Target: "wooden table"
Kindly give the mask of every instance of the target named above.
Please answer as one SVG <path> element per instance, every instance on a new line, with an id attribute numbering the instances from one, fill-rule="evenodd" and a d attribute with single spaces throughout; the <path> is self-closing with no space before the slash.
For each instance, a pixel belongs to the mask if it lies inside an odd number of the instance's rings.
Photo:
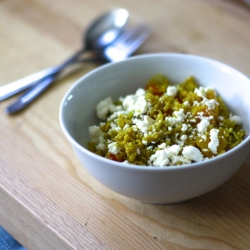
<path id="1" fill-rule="evenodd" d="M 28 249 L 42 250 L 87 249 L 209 249 L 250 249 L 250 157 L 230 180 L 215 190 L 205 195 L 180 204 L 168 205 L 158 205 L 146 204 L 117 194 L 105 188 L 90 176 L 79 162 L 61 130 L 58 117 L 59 105 L 65 93 L 74 82 L 84 74 L 93 69 L 96 65 L 85 65 L 80 71 L 58 82 L 28 108 L 16 116 L 7 116 L 3 111 L 15 98 L 0 102 L 0 202 L 0 225 L 8 231 Z M 250 8 L 240 2 L 231 0 L 179 0 L 131 1 L 119 0 L 97 1 L 63 0 L 59 1 L 43 0 L 1 0 L 0 6 L 0 84 L 2 85 L 42 69 L 59 63 L 80 47 L 82 33 L 92 19 L 102 12 L 117 6 L 127 8 L 131 13 L 132 20 L 145 20 L 154 28 L 154 33 L 146 43 L 139 49 L 138 53 L 165 52 L 176 52 L 196 54 L 220 60 L 237 68 L 250 77 Z"/>

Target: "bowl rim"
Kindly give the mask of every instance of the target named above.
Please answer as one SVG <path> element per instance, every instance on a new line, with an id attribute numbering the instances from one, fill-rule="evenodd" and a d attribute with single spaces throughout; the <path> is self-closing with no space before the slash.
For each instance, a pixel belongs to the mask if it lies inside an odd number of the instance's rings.
<path id="1" fill-rule="evenodd" d="M 176 171 L 185 169 L 196 168 L 200 168 L 216 161 L 221 160 L 240 148 L 249 143 L 250 139 L 250 134 L 246 135 L 246 136 L 242 142 L 233 148 L 226 152 L 222 154 L 209 159 L 198 162 L 193 163 L 174 166 L 144 166 L 114 161 L 103 157 L 96 154 L 90 151 L 75 140 L 71 135 L 67 129 L 64 123 L 63 118 L 63 113 L 64 105 L 73 90 L 86 78 L 98 71 L 106 68 L 111 67 L 115 64 L 121 64 L 126 63 L 129 61 L 139 60 L 144 58 L 157 57 L 180 57 L 191 58 L 200 60 L 219 65 L 227 68 L 246 80 L 250 83 L 250 79 L 240 71 L 225 63 L 206 57 L 197 55 L 176 53 L 167 53 L 152 53 L 140 55 L 133 56 L 125 60 L 117 62 L 110 62 L 104 65 L 98 67 L 92 70 L 77 80 L 68 90 L 65 94 L 61 102 L 59 110 L 59 120 L 61 128 L 64 134 L 71 144 L 75 147 L 82 152 L 86 154 L 90 157 L 94 157 L 97 160 L 109 164 L 114 167 L 116 167 L 134 170 L 153 171 Z"/>

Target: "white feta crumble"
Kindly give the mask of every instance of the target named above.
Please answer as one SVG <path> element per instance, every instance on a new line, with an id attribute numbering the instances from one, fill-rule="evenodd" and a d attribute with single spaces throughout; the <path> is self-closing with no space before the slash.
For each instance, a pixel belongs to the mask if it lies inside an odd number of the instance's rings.
<path id="1" fill-rule="evenodd" d="M 183 149 L 182 153 L 184 157 L 192 161 L 198 162 L 203 160 L 203 155 L 200 151 L 200 150 L 193 146 L 185 146 Z"/>
<path id="2" fill-rule="evenodd" d="M 106 145 L 104 140 L 103 142 L 99 142 L 96 147 L 97 149 L 102 151 L 106 150 Z"/>
<path id="3" fill-rule="evenodd" d="M 169 146 L 167 149 L 167 151 L 173 154 L 177 154 L 175 155 L 179 154 L 179 153 L 181 149 L 182 148 L 178 145 L 171 145 L 173 146 Z"/>
<path id="4" fill-rule="evenodd" d="M 214 109 L 216 105 L 220 105 L 219 104 L 216 100 L 212 99 L 208 99 L 204 98 L 202 102 L 203 103 L 210 109 Z"/>
<path id="5" fill-rule="evenodd" d="M 202 97 L 203 100 L 200 103 L 196 101 L 195 100 L 194 105 L 204 104 L 205 105 L 209 108 L 207 109 L 214 109 L 216 105 L 220 105 L 219 104 L 215 99 L 208 99 L 207 96 L 207 92 L 208 90 L 212 90 L 214 91 L 213 89 L 209 88 L 205 88 L 200 86 L 200 87 L 195 89 L 194 92 L 195 93 L 200 97 Z"/>
<path id="6" fill-rule="evenodd" d="M 166 143 L 163 143 L 158 146 L 159 149 L 163 149 L 166 148 Z"/>
<path id="7" fill-rule="evenodd" d="M 109 116 L 107 120 L 109 121 L 113 120 L 118 117 L 118 116 L 122 114 L 126 114 L 127 112 L 123 110 L 115 112 L 113 114 Z"/>
<path id="8" fill-rule="evenodd" d="M 177 94 L 178 90 L 176 86 L 168 86 L 166 91 L 166 95 L 169 96 L 173 96 L 174 98 Z"/>
<path id="9" fill-rule="evenodd" d="M 111 142 L 113 143 L 108 144 L 108 148 L 110 153 L 114 154 L 118 154 L 120 151 L 120 149 L 116 142 Z"/>
<path id="10" fill-rule="evenodd" d="M 217 154 L 217 148 L 219 144 L 219 141 L 218 136 L 219 130 L 217 129 L 211 129 L 210 132 L 210 142 L 208 144 L 208 148 L 213 152 L 211 153 Z"/>
<path id="11" fill-rule="evenodd" d="M 188 100 L 187 100 L 182 104 L 188 107 L 190 106 L 190 104 Z"/>
<path id="12" fill-rule="evenodd" d="M 110 124 L 111 128 L 112 129 L 113 129 L 117 131 L 121 130 L 121 129 L 118 125 L 113 122 Z"/>
<path id="13" fill-rule="evenodd" d="M 230 114 L 229 120 L 230 119 L 232 121 L 234 121 L 237 125 L 241 125 L 242 123 L 242 121 L 240 117 L 239 116 Z"/>
<path id="14" fill-rule="evenodd" d="M 148 164 L 154 166 L 167 166 L 169 164 L 170 160 L 168 158 L 167 152 L 164 150 L 160 150 L 156 151 L 153 155 L 152 154 L 148 161 Z"/>
<path id="15" fill-rule="evenodd" d="M 173 155 L 171 159 L 171 161 L 172 165 L 176 165 L 176 164 L 181 162 L 183 164 L 190 164 L 191 162 L 190 160 L 180 155 Z"/>
<path id="16" fill-rule="evenodd" d="M 209 90 L 213 90 L 210 88 L 199 87 L 194 90 L 194 94 L 195 92 L 198 96 L 203 98 L 201 102 L 199 104 L 196 100 L 194 103 L 194 105 L 204 104 L 205 105 L 209 108 L 207 109 L 214 109 L 216 105 L 220 105 L 219 104 L 215 99 L 208 99 L 207 96 L 207 91 Z"/>
<path id="17" fill-rule="evenodd" d="M 97 114 L 98 118 L 103 119 L 101 120 L 105 120 L 106 119 L 108 114 L 110 110 L 111 109 L 109 109 L 112 104 L 113 106 L 113 102 L 111 97 L 108 97 L 98 103 L 96 107 Z"/>
<path id="18" fill-rule="evenodd" d="M 159 150 L 158 150 L 152 155 L 151 156 L 148 161 L 148 164 L 154 166 L 161 166 L 159 167 L 165 166 L 169 166 L 174 165 L 178 162 L 185 164 L 191 163 L 192 162 L 188 159 L 178 154 L 180 153 L 181 149 L 180 145 L 173 145 L 166 148 Z"/>
<path id="19" fill-rule="evenodd" d="M 181 141 L 186 141 L 187 139 L 187 135 L 183 135 L 180 137 Z"/>
<path id="20" fill-rule="evenodd" d="M 140 88 L 134 93 L 138 96 L 142 96 L 145 95 L 145 90 L 141 88 Z"/>
<path id="21" fill-rule="evenodd" d="M 202 137 L 201 138 L 204 140 L 208 139 L 207 138 L 205 134 L 204 134 L 200 136 Z"/>
<path id="22" fill-rule="evenodd" d="M 121 99 L 124 110 L 130 111 L 134 111 L 136 116 L 137 115 L 146 113 L 148 106 L 148 104 L 145 98 L 145 90 L 141 89 L 138 89 L 134 95 L 127 95 L 125 98 Z"/>
<path id="23" fill-rule="evenodd" d="M 103 138 L 104 134 L 100 129 L 98 126 L 94 125 L 89 127 L 90 142 L 92 142 L 96 144 L 100 142 Z"/>
<path id="24" fill-rule="evenodd" d="M 173 116 L 171 117 L 166 117 L 165 119 L 167 122 L 168 120 L 171 125 L 173 125 L 178 124 L 183 122 L 185 118 L 184 110 L 183 109 L 179 109 L 181 110 L 175 111 L 173 112 Z"/>
<path id="25" fill-rule="evenodd" d="M 196 94 L 201 97 L 206 97 L 206 89 L 204 87 L 200 86 L 200 87 L 195 89 L 194 92 Z"/>
<path id="26" fill-rule="evenodd" d="M 133 132 L 134 131 L 138 131 L 138 127 L 136 125 L 132 125 Z"/>
<path id="27" fill-rule="evenodd" d="M 208 120 L 204 118 L 197 124 L 197 129 L 199 133 L 202 133 L 206 132 L 207 128 L 210 124 Z"/>
<path id="28" fill-rule="evenodd" d="M 120 162 L 126 164 L 130 164 L 128 160 L 124 160 L 126 161 Z"/>
<path id="29" fill-rule="evenodd" d="M 104 134 L 100 129 L 98 126 L 94 125 L 89 127 L 90 142 L 92 142 L 96 144 L 97 146 L 95 147 L 99 150 L 105 150 L 106 148 L 105 140 L 104 138 Z"/>
<path id="30" fill-rule="evenodd" d="M 212 90 L 215 91 L 211 88 L 207 87 L 206 88 L 201 86 L 200 87 L 195 89 L 194 92 L 195 93 L 199 96 L 205 98 L 207 97 L 207 92 L 208 90 Z"/>
<path id="31" fill-rule="evenodd" d="M 149 127 L 153 124 L 154 124 L 155 120 L 146 115 L 144 115 L 143 118 L 143 120 L 142 120 L 135 118 L 134 117 L 133 122 L 138 128 L 142 133 L 147 133 Z"/>
<path id="32" fill-rule="evenodd" d="M 129 128 L 129 125 L 127 124 L 125 124 L 123 128 L 123 130 L 125 130 Z"/>
<path id="33" fill-rule="evenodd" d="M 182 126 L 181 131 L 183 132 L 187 131 L 188 127 L 187 124 L 184 123 Z"/>
<path id="34" fill-rule="evenodd" d="M 109 107 L 109 111 L 112 113 L 120 111 L 124 110 L 123 109 L 121 105 L 117 105 L 111 104 Z"/>

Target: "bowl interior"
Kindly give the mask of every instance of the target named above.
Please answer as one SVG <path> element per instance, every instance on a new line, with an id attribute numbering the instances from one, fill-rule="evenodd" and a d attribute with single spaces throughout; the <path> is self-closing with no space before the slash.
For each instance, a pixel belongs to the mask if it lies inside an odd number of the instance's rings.
<path id="1" fill-rule="evenodd" d="M 137 56 L 121 62 L 108 64 L 90 72 L 75 83 L 65 96 L 61 105 L 60 114 L 61 124 L 69 139 L 74 140 L 81 145 L 85 145 L 89 139 L 88 131 L 88 127 L 92 125 L 98 125 L 100 122 L 96 116 L 96 106 L 99 101 L 110 96 L 115 100 L 122 96 L 133 93 L 140 87 L 144 88 L 149 78 L 158 73 L 166 75 L 174 85 L 181 82 L 193 75 L 201 86 L 208 86 L 214 88 L 219 96 L 220 95 L 226 104 L 233 113 L 239 115 L 242 119 L 244 128 L 248 135 L 250 131 L 250 100 L 249 96 L 250 80 L 245 76 L 236 70 L 222 63 L 212 60 L 200 57 L 190 55 L 172 54 L 150 54 L 152 55 Z"/>

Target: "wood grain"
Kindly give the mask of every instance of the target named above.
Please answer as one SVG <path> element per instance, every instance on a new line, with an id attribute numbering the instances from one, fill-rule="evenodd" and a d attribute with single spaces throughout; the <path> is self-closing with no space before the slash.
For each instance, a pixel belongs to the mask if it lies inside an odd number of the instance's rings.
<path id="1" fill-rule="evenodd" d="M 137 249 L 141 246 L 148 249 L 164 249 L 155 240 L 116 211 L 110 206 L 104 202 L 98 199 L 96 195 L 71 177 L 65 171 L 61 171 L 53 162 L 44 158 L 28 144 L 19 137 L 14 136 L 11 130 L 6 127 L 1 132 L 5 147 L 0 147 L 3 157 L 0 162 L 1 190 L 2 199 L 7 194 L 16 198 L 16 202 L 10 207 L 15 207 L 21 210 L 25 216 L 20 219 L 20 232 L 28 230 L 33 232 L 27 236 L 31 239 L 40 237 L 39 241 L 47 240 L 38 249 L 45 249 L 58 248 L 52 245 L 61 238 L 59 249 L 80 249 L 84 248 L 101 249 Z M 40 228 L 41 224 L 46 224 L 48 230 L 40 234 Z M 6 203 L 1 207 L 5 208 L 6 204 L 11 205 L 9 199 L 6 199 Z M 7 146 L 12 146 L 12 153 L 6 150 Z M 33 170 L 28 174 L 25 169 Z M 25 147 L 25 152 L 18 150 Z M 15 157 L 11 157 L 14 152 Z"/>
<path id="2" fill-rule="evenodd" d="M 183 203 L 171 205 L 158 205 L 146 204 L 117 194 L 104 187 L 92 178 L 80 163 L 62 133 L 58 119 L 59 105 L 68 88 L 81 76 L 97 66 L 92 64 L 83 66 L 81 70 L 56 83 L 29 107 L 18 115 L 8 116 L 4 114 L 4 109 L 14 98 L 0 103 L 0 201 L 0 224 L 22 243 L 28 249 L 188 249 L 250 249 L 250 155 L 239 171 L 229 181 L 210 193 Z M 118 6 L 127 8 L 131 13 L 132 23 L 141 19 L 150 23 L 154 30 L 154 34 L 136 53 L 167 52 L 191 53 L 220 60 L 235 67 L 250 77 L 250 49 L 250 9 L 245 5 L 233 0 L 188 0 L 176 0 L 134 1 L 116 0 L 99 1 L 61 0 L 60 2 L 48 0 L 7 0 L 0 2 L 0 85 L 4 84 L 60 62 L 81 46 L 81 36 L 91 20 L 98 14 L 110 8 Z"/>

